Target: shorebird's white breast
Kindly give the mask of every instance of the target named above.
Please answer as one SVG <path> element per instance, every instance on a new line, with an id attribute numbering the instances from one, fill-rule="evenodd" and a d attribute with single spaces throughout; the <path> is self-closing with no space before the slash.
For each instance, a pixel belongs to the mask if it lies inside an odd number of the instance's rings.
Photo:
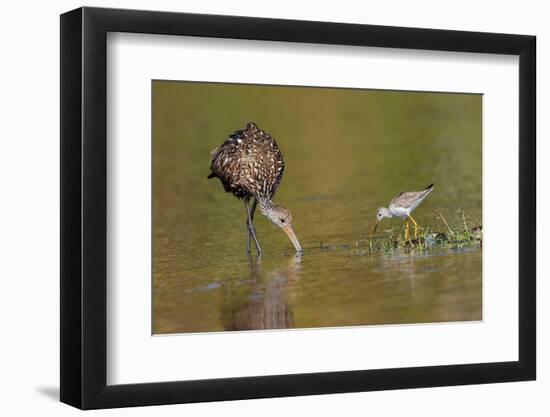
<path id="1" fill-rule="evenodd" d="M 401 207 L 390 206 L 389 209 L 389 210 L 393 216 L 402 218 L 407 217 L 410 211 L 410 209 Z"/>

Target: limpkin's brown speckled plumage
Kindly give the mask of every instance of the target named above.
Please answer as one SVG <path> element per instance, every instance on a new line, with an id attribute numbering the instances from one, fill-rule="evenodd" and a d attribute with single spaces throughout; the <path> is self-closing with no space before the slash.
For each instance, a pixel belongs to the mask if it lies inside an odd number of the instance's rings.
<path id="1" fill-rule="evenodd" d="M 249 122 L 244 130 L 239 130 L 230 135 L 230 138 L 212 152 L 211 171 L 209 178 L 218 177 L 221 181 L 226 191 L 232 193 L 238 198 L 248 198 L 252 197 L 272 199 L 274 194 L 282 179 L 284 168 L 283 156 L 274 138 L 264 131 L 258 128 L 256 124 Z"/>
<path id="2" fill-rule="evenodd" d="M 301 248 L 291 226 L 292 217 L 289 210 L 272 202 L 273 197 L 281 181 L 285 166 L 283 156 L 274 138 L 266 132 L 261 129 L 253 122 L 249 122 L 243 130 L 239 130 L 230 135 L 228 139 L 211 153 L 212 157 L 210 166 L 211 172 L 208 178 L 218 177 L 223 185 L 226 192 L 230 192 L 238 198 L 244 200 L 247 212 L 247 225 L 249 237 L 246 251 L 250 252 L 250 238 L 254 240 L 257 250 L 262 253 L 253 226 L 253 220 L 256 204 L 260 204 L 260 211 L 276 225 L 282 228 L 299 252 Z M 250 198 L 255 198 L 251 209 L 249 206 Z"/>

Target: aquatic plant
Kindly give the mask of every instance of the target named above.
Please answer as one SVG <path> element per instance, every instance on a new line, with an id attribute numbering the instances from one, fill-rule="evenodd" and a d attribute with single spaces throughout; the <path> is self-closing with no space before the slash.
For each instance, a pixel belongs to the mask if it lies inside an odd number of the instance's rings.
<path id="1" fill-rule="evenodd" d="M 425 228 L 420 229 L 417 238 L 413 239 L 405 239 L 404 226 L 397 230 L 391 229 L 382 235 L 369 235 L 357 240 L 353 251 L 355 255 L 370 254 L 374 254 L 378 252 L 388 252 L 418 250 L 424 251 L 428 251 L 444 247 L 456 248 L 482 246 L 482 225 L 469 220 L 464 211 L 459 209 L 455 220 L 450 222 L 439 212 L 434 213 L 433 222 L 428 224 Z"/>

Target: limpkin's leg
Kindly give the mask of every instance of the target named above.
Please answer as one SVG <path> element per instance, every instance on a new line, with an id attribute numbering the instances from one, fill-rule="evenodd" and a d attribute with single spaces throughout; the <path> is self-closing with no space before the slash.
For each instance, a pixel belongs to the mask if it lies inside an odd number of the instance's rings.
<path id="1" fill-rule="evenodd" d="M 253 227 L 253 221 L 256 208 L 257 204 L 257 199 L 256 201 L 255 197 L 250 210 L 250 221 L 252 224 Z M 250 249 L 251 241 L 253 237 L 252 233 L 249 231 L 248 235 L 247 248 L 247 252 L 250 253 Z M 253 228 L 254 229 L 254 233 L 255 233 L 255 229 Z"/>
<path id="2" fill-rule="evenodd" d="M 257 201 L 255 197 L 254 199 L 251 210 L 251 219 L 253 220 L 255 212 L 257 205 Z"/>
<path id="3" fill-rule="evenodd" d="M 253 225 L 253 221 L 256 205 L 256 200 L 255 198 L 251 209 L 248 208 L 248 199 L 245 199 L 246 208 L 247 212 L 247 230 L 248 234 L 247 245 L 247 253 L 250 253 L 251 249 L 249 248 L 251 247 L 252 233 L 250 229 L 249 222 Z"/>
<path id="4" fill-rule="evenodd" d="M 252 220 L 253 220 L 253 212 L 256 206 L 256 201 L 254 201 L 252 210 L 250 209 L 249 204 L 249 200 L 245 198 L 245 205 L 247 213 L 247 228 L 248 232 L 247 249 L 247 253 L 250 253 L 250 236 L 254 241 L 258 254 L 261 254 L 261 249 L 258 240 L 256 236 L 255 231 Z"/>
<path id="5" fill-rule="evenodd" d="M 409 214 L 408 215 L 409 219 L 410 218 L 414 225 L 414 229 L 415 239 L 417 239 L 417 233 L 418 225 L 414 218 Z"/>

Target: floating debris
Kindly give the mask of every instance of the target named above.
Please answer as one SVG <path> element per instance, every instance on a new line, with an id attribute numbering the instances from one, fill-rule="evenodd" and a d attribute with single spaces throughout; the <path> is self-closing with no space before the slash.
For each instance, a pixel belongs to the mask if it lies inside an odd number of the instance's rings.
<path id="1" fill-rule="evenodd" d="M 440 232 L 438 233 L 431 233 L 426 235 L 424 239 L 425 244 L 427 247 L 431 247 L 444 243 L 448 241 L 447 235 L 444 233 Z"/>
<path id="2" fill-rule="evenodd" d="M 478 240 L 482 240 L 482 234 L 483 236 L 482 227 L 481 225 L 479 226 L 473 227 L 471 230 L 471 232 L 474 238 Z"/>
<path id="3" fill-rule="evenodd" d="M 322 241 L 321 240 L 319 247 L 322 250 L 326 250 L 330 249 L 330 246 L 323 244 L 326 242 Z"/>

